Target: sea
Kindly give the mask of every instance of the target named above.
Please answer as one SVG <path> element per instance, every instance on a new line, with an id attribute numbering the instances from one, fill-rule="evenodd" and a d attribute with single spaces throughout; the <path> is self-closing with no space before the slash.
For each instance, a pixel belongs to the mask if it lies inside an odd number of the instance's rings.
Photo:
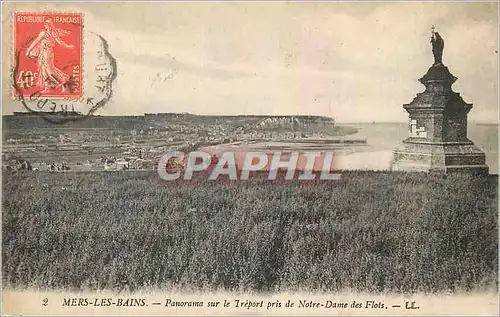
<path id="1" fill-rule="evenodd" d="M 389 170 L 392 157 L 392 151 L 408 136 L 408 126 L 404 123 L 350 123 L 340 125 L 354 127 L 358 129 L 357 133 L 349 136 L 353 138 L 366 139 L 366 146 L 359 146 L 353 151 L 340 151 L 335 162 L 336 168 L 347 170 Z M 498 174 L 498 124 L 479 124 L 468 122 L 468 138 L 479 148 L 486 153 L 486 163 L 489 167 L 490 174 Z"/>

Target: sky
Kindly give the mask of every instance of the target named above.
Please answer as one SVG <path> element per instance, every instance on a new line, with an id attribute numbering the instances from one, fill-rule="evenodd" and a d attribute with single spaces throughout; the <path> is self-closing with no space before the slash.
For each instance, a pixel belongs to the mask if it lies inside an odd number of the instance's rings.
<path id="1" fill-rule="evenodd" d="M 468 119 L 477 122 L 498 122 L 498 7 L 496 3 L 371 2 L 239 2 L 233 3 L 215 2 L 134 3 L 4 4 L 3 27 L 4 41 L 8 40 L 8 13 L 14 10 L 35 11 L 71 11 L 84 12 L 84 29 L 98 33 L 108 41 L 110 52 L 117 61 L 118 74 L 113 87 L 115 96 L 96 114 L 105 115 L 130 115 L 157 112 L 184 112 L 219 115 L 256 114 L 283 115 L 323 115 L 333 117 L 339 122 L 407 122 L 408 116 L 402 105 L 408 103 L 425 87 L 417 81 L 433 63 L 430 40 L 430 31 L 433 24 L 445 40 L 444 63 L 458 79 L 453 87 L 466 101 L 474 104 Z M 9 100 L 8 71 L 3 70 L 3 113 L 22 110 L 22 106 Z"/>

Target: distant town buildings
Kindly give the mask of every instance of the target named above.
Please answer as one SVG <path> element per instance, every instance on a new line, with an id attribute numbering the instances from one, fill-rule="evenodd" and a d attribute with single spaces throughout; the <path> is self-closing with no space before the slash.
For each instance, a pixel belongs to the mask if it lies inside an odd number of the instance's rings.
<path id="1" fill-rule="evenodd" d="M 255 140 L 287 140 L 331 137 L 339 134 L 332 118 L 315 116 L 201 116 L 185 113 L 147 113 L 143 116 L 92 116 L 59 126 L 55 126 L 41 117 L 31 114 L 17 113 L 12 116 L 4 116 L 4 144 L 3 153 L 8 157 L 21 157 L 29 162 L 39 170 L 63 171 L 88 170 L 131 170 L 154 169 L 160 156 L 166 152 L 174 150 L 185 151 L 195 150 L 203 146 Z"/>

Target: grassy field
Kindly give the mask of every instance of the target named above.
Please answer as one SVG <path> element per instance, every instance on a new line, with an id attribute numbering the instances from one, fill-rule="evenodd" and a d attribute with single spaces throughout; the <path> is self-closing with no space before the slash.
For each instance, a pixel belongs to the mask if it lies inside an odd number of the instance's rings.
<path id="1" fill-rule="evenodd" d="M 55 289 L 124 290 L 188 288 L 233 291 L 331 291 L 348 290 L 364 292 L 429 293 L 448 291 L 478 291 L 496 286 L 498 282 L 498 217 L 497 176 L 431 175 L 416 173 L 344 172 L 340 182 L 279 182 L 257 181 L 225 183 L 206 181 L 193 184 L 185 181 L 161 183 L 155 173 L 79 173 L 14 172 L 3 174 L 2 252 L 4 285 Z"/>

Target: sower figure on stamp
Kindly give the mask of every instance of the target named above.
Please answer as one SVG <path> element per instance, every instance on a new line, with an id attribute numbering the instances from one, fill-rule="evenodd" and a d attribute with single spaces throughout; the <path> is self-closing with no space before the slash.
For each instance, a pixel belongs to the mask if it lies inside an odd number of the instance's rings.
<path id="1" fill-rule="evenodd" d="M 444 47 L 444 41 L 442 37 L 440 36 L 438 32 L 435 32 L 435 28 L 436 27 L 432 26 L 431 36 L 432 50 L 434 57 L 434 65 L 442 65 L 442 58 Z"/>
<path id="2" fill-rule="evenodd" d="M 61 88 L 64 93 L 66 90 L 66 86 L 70 79 L 70 75 L 57 68 L 54 64 L 54 46 L 58 44 L 68 49 L 73 49 L 74 45 L 69 45 L 62 40 L 61 37 L 70 34 L 70 32 L 56 27 L 54 25 L 52 19 L 46 19 L 44 25 L 44 30 L 41 31 L 38 36 L 30 45 L 27 50 L 26 55 L 30 58 L 38 58 L 37 62 L 39 73 L 37 84 L 39 87 L 43 88 L 42 93 L 52 89 Z"/>

